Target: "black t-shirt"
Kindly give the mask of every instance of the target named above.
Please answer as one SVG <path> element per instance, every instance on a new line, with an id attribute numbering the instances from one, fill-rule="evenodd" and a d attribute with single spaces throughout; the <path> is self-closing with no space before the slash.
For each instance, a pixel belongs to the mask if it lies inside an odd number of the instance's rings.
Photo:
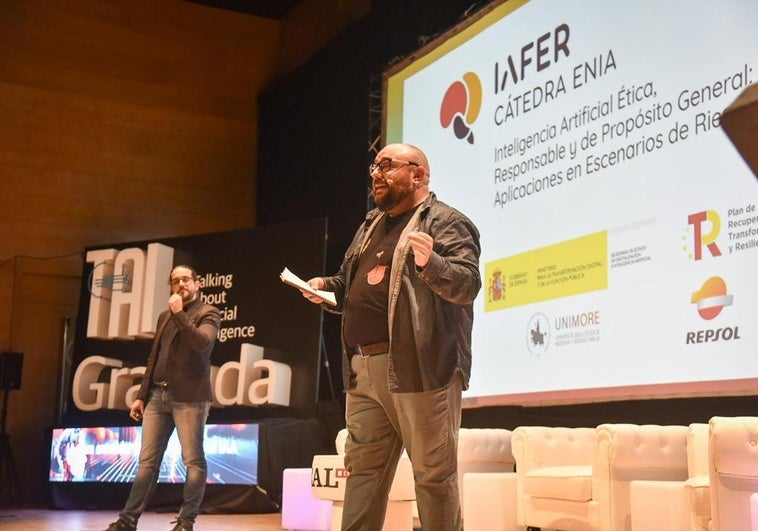
<path id="1" fill-rule="evenodd" d="M 343 332 L 346 344 L 350 347 L 388 341 L 389 337 L 388 324 L 388 303 L 390 274 L 394 250 L 401 234 L 413 213 L 412 209 L 407 213 L 394 217 L 385 215 L 375 228 L 365 249 L 360 258 L 358 266 L 348 294 L 345 309 L 345 320 Z"/>

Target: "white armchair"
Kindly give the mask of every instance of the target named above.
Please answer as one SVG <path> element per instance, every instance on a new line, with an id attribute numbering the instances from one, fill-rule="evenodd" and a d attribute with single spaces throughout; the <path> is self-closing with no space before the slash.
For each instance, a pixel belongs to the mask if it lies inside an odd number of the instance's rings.
<path id="1" fill-rule="evenodd" d="M 482 530 L 493 531 L 524 531 L 516 523 L 516 485 L 514 469 L 515 463 L 512 451 L 512 432 L 504 429 L 461 429 L 459 435 L 458 458 L 458 480 L 463 482 L 461 494 L 464 529 L 474 531 Z"/>
<path id="2" fill-rule="evenodd" d="M 731 531 L 756 529 L 751 526 L 751 496 L 758 491 L 758 417 L 716 417 L 711 418 L 709 424 L 710 463 L 709 467 L 711 516 L 710 527 L 711 531 Z"/>
<path id="3" fill-rule="evenodd" d="M 670 481 L 635 480 L 630 483 L 630 495 L 632 531 L 649 531 L 653 529 L 665 529 L 669 531 L 689 531 L 693 529 L 700 529 L 698 522 L 703 517 L 689 507 L 687 489 L 699 483 L 705 482 L 704 498 L 703 492 L 699 492 L 700 499 L 705 501 L 704 510 L 708 519 L 710 513 L 707 487 L 708 475 L 708 423 L 693 423 L 688 426 L 687 443 L 687 461 L 688 479 L 684 481 L 668 480 Z M 706 525 L 701 531 L 709 529 Z"/>
<path id="4" fill-rule="evenodd" d="M 519 525 L 564 530 L 623 531 L 631 530 L 630 483 L 634 480 L 685 480 L 687 476 L 687 461 L 686 444 L 688 428 L 683 426 L 634 425 L 630 424 L 604 424 L 594 428 L 517 427 L 513 432 L 512 447 L 516 463 L 518 518 Z"/>
<path id="5" fill-rule="evenodd" d="M 464 478 L 467 474 L 490 473 L 513 473 L 515 466 L 515 460 L 513 456 L 511 445 L 512 432 L 506 429 L 486 428 L 461 428 L 459 432 L 458 449 L 458 478 L 462 515 L 466 519 Z"/>

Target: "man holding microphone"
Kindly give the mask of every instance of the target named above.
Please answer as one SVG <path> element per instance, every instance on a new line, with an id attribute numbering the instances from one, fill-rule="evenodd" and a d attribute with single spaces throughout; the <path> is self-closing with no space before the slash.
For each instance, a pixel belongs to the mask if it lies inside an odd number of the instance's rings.
<path id="1" fill-rule="evenodd" d="M 142 438 L 138 470 L 128 498 L 116 522 L 111 523 L 106 531 L 133 531 L 153 492 L 160 473 L 160 466 L 172 432 L 176 428 L 181 448 L 182 459 L 187 471 L 183 494 L 183 503 L 172 531 L 192 531 L 204 494 L 207 475 L 207 467 L 203 446 L 205 426 L 212 398 L 210 378 L 210 358 L 220 326 L 220 313 L 217 308 L 200 300 L 200 284 L 197 273 L 191 266 L 180 265 L 173 268 L 170 275 L 171 295 L 168 301 L 168 309 L 161 313 L 158 319 L 156 333 L 138 394 L 130 409 L 130 416 L 137 421 L 142 420 Z"/>

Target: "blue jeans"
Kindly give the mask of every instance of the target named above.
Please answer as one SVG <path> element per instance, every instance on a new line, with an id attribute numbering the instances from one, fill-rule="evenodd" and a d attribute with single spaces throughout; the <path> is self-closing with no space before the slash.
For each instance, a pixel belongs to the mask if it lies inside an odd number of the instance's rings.
<path id="1" fill-rule="evenodd" d="M 170 390 L 154 389 L 151 394 L 145 409 L 142 425 L 142 437 L 138 471 L 136 475 L 128 498 L 120 514 L 120 519 L 134 525 L 144 511 L 159 477 L 161 462 L 174 429 L 176 428 L 181 448 L 182 461 L 188 470 L 183 492 L 183 502 L 178 516 L 193 523 L 198 515 L 204 494 L 207 475 L 207 467 L 203 445 L 205 423 L 209 412 L 210 402 L 176 402 L 172 400 Z"/>

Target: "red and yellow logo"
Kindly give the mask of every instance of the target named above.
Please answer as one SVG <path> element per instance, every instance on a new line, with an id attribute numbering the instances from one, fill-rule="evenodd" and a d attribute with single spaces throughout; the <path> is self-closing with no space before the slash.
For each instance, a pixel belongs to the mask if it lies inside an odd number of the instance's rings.
<path id="1" fill-rule="evenodd" d="M 482 101 L 482 86 L 479 78 L 474 72 L 468 72 L 463 75 L 463 80 L 455 81 L 447 90 L 443 98 L 440 110 L 440 121 L 443 129 L 452 126 L 455 136 L 459 139 L 465 139 L 470 144 L 474 144 L 474 134 L 471 127 L 478 117 L 481 109 Z"/>
<path id="2" fill-rule="evenodd" d="M 715 276 L 706 280 L 700 289 L 692 294 L 691 298 L 691 302 L 697 304 L 697 309 L 700 316 L 706 320 L 711 320 L 718 316 L 722 310 L 724 306 L 730 306 L 733 301 L 733 295 L 727 294 L 727 287 L 725 282 L 721 277 Z"/>
<path id="3" fill-rule="evenodd" d="M 504 300 L 506 295 L 506 285 L 502 275 L 502 270 L 496 269 L 492 274 L 488 281 L 487 291 L 488 293 L 488 302 L 494 302 Z"/>

